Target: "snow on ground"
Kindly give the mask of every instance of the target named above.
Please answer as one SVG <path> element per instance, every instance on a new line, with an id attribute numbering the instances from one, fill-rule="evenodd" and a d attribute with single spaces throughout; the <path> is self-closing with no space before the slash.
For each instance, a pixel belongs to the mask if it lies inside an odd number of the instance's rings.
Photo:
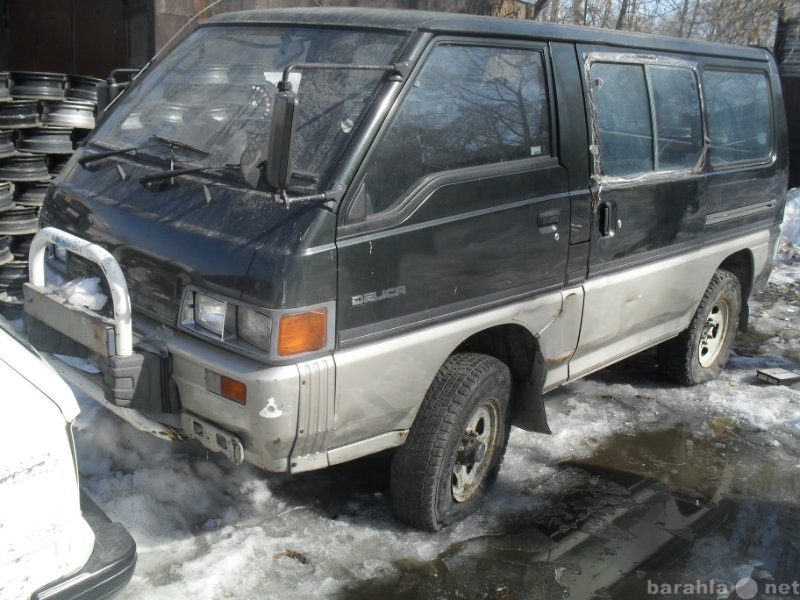
<path id="1" fill-rule="evenodd" d="M 460 541 L 513 531 L 516 523 L 541 509 L 546 501 L 541 494 L 559 461 L 588 457 L 611 438 L 682 427 L 701 440 L 715 437 L 714 425 L 754 432 L 759 453 L 792 469 L 800 469 L 800 387 L 769 386 L 756 381 L 755 369 L 765 367 L 800 368 L 796 313 L 800 304 L 800 258 L 796 244 L 800 239 L 800 192 L 791 192 L 784 227 L 785 243 L 769 288 L 751 307 L 752 332 L 740 345 L 749 350 L 733 357 L 718 381 L 691 388 L 672 385 L 647 368 L 646 359 L 575 382 L 553 393 L 547 408 L 553 436 L 513 430 L 503 468 L 486 506 L 473 517 L 435 534 L 414 531 L 394 521 L 389 507 L 386 457 L 295 476 L 268 474 L 248 465 L 237 466 L 193 443 L 168 443 L 137 431 L 85 397 L 80 398 L 83 412 L 75 428 L 83 486 L 112 519 L 123 523 L 136 539 L 139 555 L 136 574 L 120 598 L 140 600 L 170 598 L 308 598 L 337 596 L 359 582 L 393 575 L 404 561 L 429 561 Z M 707 555 L 719 554 L 717 538 L 705 540 Z M 754 495 L 772 493 L 754 486 Z M 797 504 L 797 495 L 785 500 Z"/>
<path id="2" fill-rule="evenodd" d="M 800 188 L 796 188 L 789 191 L 785 211 L 782 233 L 784 241 L 790 242 L 797 246 L 800 242 Z"/>

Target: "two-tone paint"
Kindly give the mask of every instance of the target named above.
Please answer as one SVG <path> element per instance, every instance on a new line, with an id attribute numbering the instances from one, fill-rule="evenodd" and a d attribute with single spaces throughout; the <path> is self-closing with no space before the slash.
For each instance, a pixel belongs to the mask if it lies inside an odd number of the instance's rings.
<path id="1" fill-rule="evenodd" d="M 336 164 L 330 179 L 339 199 L 332 205 L 305 203 L 285 209 L 269 193 L 227 184 L 198 173 L 182 177 L 163 189 L 145 190 L 137 179 L 158 170 L 130 155 L 119 155 L 86 169 L 76 161 L 91 148 L 91 137 L 49 189 L 41 221 L 100 245 L 117 258 L 130 290 L 138 346 L 156 346 L 168 355 L 168 378 L 176 399 L 169 413 L 149 415 L 218 451 L 230 441 L 243 447 L 242 459 L 272 471 L 300 471 L 328 466 L 402 444 L 432 379 L 450 354 L 464 349 L 499 357 L 512 369 L 514 423 L 530 430 L 548 432 L 542 393 L 679 334 L 688 324 L 715 270 L 725 267 L 739 278 L 746 296 L 766 282 L 782 218 L 786 185 L 786 127 L 775 63 L 765 51 L 517 21 L 415 12 L 313 9 L 260 11 L 214 17 L 201 27 L 269 26 L 282 24 L 398 30 L 408 37 L 396 59 L 403 73 L 387 77 Z M 399 208 L 372 219 L 363 218 L 359 185 L 370 167 L 370 154 L 433 46 L 446 41 L 531 48 L 545 57 L 552 153 L 546 156 L 432 174 L 421 180 Z M 661 56 L 702 67 L 750 68 L 768 73 L 772 92 L 773 147 L 768 161 L 715 172 L 704 159 L 691 172 L 630 182 L 602 181 L 593 175 L 591 100 L 585 77 L 586 60 L 597 54 Z M 324 351 L 274 364 L 209 342 L 178 328 L 180 302 L 187 287 L 206 290 L 278 312 L 329 302 L 335 337 Z M 208 389 L 208 373 L 246 383 L 247 403 L 238 404 Z M 611 230 L 602 227 L 601 209 L 612 202 L 616 210 Z M 63 367 L 70 379 L 87 382 L 85 375 Z"/>

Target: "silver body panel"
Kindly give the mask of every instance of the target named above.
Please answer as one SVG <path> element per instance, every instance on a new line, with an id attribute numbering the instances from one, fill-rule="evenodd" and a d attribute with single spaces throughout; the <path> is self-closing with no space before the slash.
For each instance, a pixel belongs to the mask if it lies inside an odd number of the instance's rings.
<path id="1" fill-rule="evenodd" d="M 691 252 L 589 280 L 584 285 L 586 304 L 578 348 L 570 363 L 570 379 L 576 379 L 672 337 L 686 328 L 702 297 L 714 272 L 726 258 L 744 247 L 752 253 L 755 273 L 759 273 L 770 264 L 772 256 L 769 231 L 765 230 Z"/>
<path id="2" fill-rule="evenodd" d="M 499 325 L 519 324 L 533 334 L 548 365 L 543 390 L 548 391 L 674 336 L 687 326 L 715 269 L 729 255 L 745 247 L 751 251 L 756 273 L 768 267 L 772 254 L 769 230 L 702 248 L 697 251 L 587 280 L 584 284 L 350 348 L 337 350 L 330 356 L 296 364 L 269 366 L 234 354 L 182 333 L 173 333 L 138 322 L 137 336 L 164 342 L 172 358 L 173 379 L 181 399 L 183 432 L 162 426 L 137 410 L 116 407 L 102 399 L 102 391 L 92 390 L 91 376 L 63 366 L 58 371 L 133 425 L 167 439 L 196 438 L 214 451 L 224 451 L 207 431 L 193 431 L 192 418 L 218 427 L 244 448 L 244 460 L 269 471 L 307 471 L 350 460 L 402 444 L 428 388 L 441 364 L 463 341 L 474 334 Z M 206 389 L 206 370 L 246 383 L 247 403 L 243 406 Z"/>
<path id="3" fill-rule="evenodd" d="M 440 366 L 459 344 L 471 335 L 497 325 L 520 324 L 539 338 L 545 357 L 560 364 L 549 372 L 546 385 L 552 388 L 567 380 L 566 358 L 574 351 L 581 321 L 582 295 L 581 287 L 553 293 L 479 313 L 460 319 L 334 353 L 337 371 L 336 413 L 334 439 L 335 447 L 353 443 L 388 431 L 409 429 L 428 388 Z"/>

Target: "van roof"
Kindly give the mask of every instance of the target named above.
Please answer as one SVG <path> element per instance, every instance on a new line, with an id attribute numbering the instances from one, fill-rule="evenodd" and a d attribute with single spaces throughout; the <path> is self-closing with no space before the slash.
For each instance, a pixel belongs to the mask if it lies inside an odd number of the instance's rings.
<path id="1" fill-rule="evenodd" d="M 209 18 L 204 24 L 291 24 L 371 28 L 412 32 L 419 31 L 447 34 L 464 34 L 475 36 L 558 41 L 611 45 L 624 48 L 677 52 L 761 61 L 769 61 L 770 52 L 764 48 L 737 46 L 630 32 L 555 24 L 545 22 L 516 19 L 398 9 L 321 7 L 314 8 L 267 9 L 225 13 Z"/>

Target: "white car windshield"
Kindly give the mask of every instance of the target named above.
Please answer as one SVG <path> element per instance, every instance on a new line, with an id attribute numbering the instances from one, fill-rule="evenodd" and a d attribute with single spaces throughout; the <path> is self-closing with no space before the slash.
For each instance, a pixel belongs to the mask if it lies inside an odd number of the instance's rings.
<path id="1" fill-rule="evenodd" d="M 265 148 L 269 136 L 271 113 L 276 86 L 287 66 L 308 63 L 375 65 L 390 65 L 405 37 L 401 34 L 332 28 L 241 26 L 200 27 L 119 99 L 118 104 L 92 137 L 91 143 L 112 149 L 141 148 L 137 153 L 172 160 L 177 164 L 201 167 L 239 166 L 245 149 Z M 316 189 L 322 186 L 379 83 L 387 75 L 381 70 L 305 69 L 292 70 L 290 80 L 300 102 L 294 145 L 294 171 L 298 184 Z"/>

